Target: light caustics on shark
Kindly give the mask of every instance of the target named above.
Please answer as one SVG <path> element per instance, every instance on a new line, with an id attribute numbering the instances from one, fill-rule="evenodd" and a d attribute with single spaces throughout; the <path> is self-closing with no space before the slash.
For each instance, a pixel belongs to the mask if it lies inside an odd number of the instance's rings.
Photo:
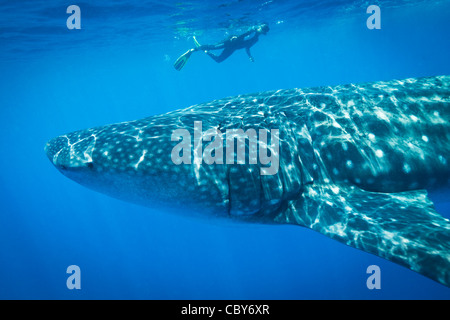
<path id="1" fill-rule="evenodd" d="M 66 176 L 85 186 L 121 199 L 150 206 L 157 205 L 173 208 L 180 213 L 196 212 L 211 217 L 223 217 L 252 222 L 280 224 L 295 224 L 310 228 L 346 244 L 397 263 L 450 287 L 450 222 L 435 211 L 426 190 L 443 188 L 448 192 L 450 173 L 450 76 L 432 77 L 320 88 L 283 90 L 227 98 L 148 118 L 79 131 L 57 137 L 47 142 L 46 151 L 52 163 Z M 229 129 L 277 129 L 279 141 L 279 168 L 274 175 L 260 175 L 261 164 L 247 162 L 238 164 L 175 164 L 171 159 L 171 153 L 177 142 L 171 140 L 172 133 L 179 129 L 187 130 L 193 134 L 195 121 L 201 121 L 204 129 L 219 128 L 221 133 Z"/>

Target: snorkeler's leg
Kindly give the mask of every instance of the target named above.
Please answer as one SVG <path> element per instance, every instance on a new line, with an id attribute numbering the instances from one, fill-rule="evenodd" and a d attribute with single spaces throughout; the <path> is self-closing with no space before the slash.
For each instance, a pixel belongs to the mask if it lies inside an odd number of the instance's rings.
<path id="1" fill-rule="evenodd" d="M 220 55 L 218 56 L 211 53 L 207 51 L 205 51 L 212 59 L 218 63 L 222 62 L 223 61 L 229 57 L 234 51 L 235 50 L 228 49 L 224 49 Z"/>
<path id="2" fill-rule="evenodd" d="M 225 48 L 225 47 L 224 43 L 220 43 L 212 45 L 200 45 L 195 39 L 196 48 L 193 50 L 198 51 L 206 51 L 204 52 L 211 50 L 219 50 Z"/>

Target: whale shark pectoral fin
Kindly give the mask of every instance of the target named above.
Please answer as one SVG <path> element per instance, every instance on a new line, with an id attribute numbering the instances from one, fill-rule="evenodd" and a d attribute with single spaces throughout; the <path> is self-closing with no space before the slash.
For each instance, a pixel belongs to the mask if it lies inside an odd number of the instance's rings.
<path id="1" fill-rule="evenodd" d="M 300 199 L 291 202 L 282 218 L 276 220 L 305 226 L 353 247 L 376 255 L 406 267 L 443 284 L 450 287 L 450 222 L 435 211 L 433 204 L 429 199 L 425 190 L 421 190 L 395 193 L 381 193 L 364 191 L 356 187 L 352 187 L 336 185 L 307 186 Z"/>

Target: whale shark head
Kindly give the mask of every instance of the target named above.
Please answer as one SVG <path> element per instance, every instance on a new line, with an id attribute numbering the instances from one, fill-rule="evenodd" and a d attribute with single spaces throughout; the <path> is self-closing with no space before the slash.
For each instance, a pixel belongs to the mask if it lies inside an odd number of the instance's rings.
<path id="1" fill-rule="evenodd" d="M 268 112 L 259 110 L 252 96 L 219 100 L 162 115 L 153 116 L 141 120 L 126 122 L 78 131 L 63 135 L 48 141 L 45 149 L 48 157 L 61 173 L 82 185 L 120 199 L 152 207 L 157 206 L 176 209 L 180 212 L 205 212 L 209 216 L 273 221 L 273 215 L 285 199 L 297 197 L 301 191 L 304 178 L 297 154 L 296 139 L 289 131 L 291 122 L 282 114 L 272 115 Z M 232 108 L 230 102 L 243 104 L 237 113 L 231 114 L 224 107 Z M 224 108 L 223 112 L 218 112 L 218 108 Z"/>
<path id="2" fill-rule="evenodd" d="M 278 172 L 278 130 L 267 131 L 243 126 L 234 119 L 217 116 L 211 116 L 211 112 L 198 113 L 190 115 L 187 109 L 163 115 L 155 116 L 144 119 L 77 131 L 54 138 L 47 142 L 45 150 L 49 159 L 62 174 L 82 185 L 120 199 L 152 207 L 158 206 L 194 214 L 205 212 L 211 217 L 250 217 L 264 209 L 270 211 L 274 204 L 279 204 L 285 195 L 276 191 L 283 184 L 288 193 L 298 193 L 301 183 L 297 183 L 298 173 Z M 280 182 L 280 176 L 288 177 L 290 181 Z M 267 145 L 270 150 L 263 150 Z"/>
<path id="3" fill-rule="evenodd" d="M 56 137 L 47 142 L 45 149 L 48 157 L 55 167 L 64 175 L 82 185 L 120 199 L 149 206 L 160 206 L 170 208 L 188 208 L 192 211 L 198 212 L 208 208 L 208 214 L 225 215 L 227 211 L 227 192 L 216 186 L 225 185 L 225 177 L 218 172 L 213 176 L 202 175 L 202 179 L 197 179 L 192 166 L 175 164 L 171 159 L 171 153 L 176 142 L 171 141 L 171 133 L 175 124 L 170 117 L 164 119 L 160 117 L 154 119 L 150 118 L 143 121 L 136 121 L 110 125 L 96 128 L 78 131 Z M 210 179 L 218 179 L 217 183 L 211 183 Z"/>

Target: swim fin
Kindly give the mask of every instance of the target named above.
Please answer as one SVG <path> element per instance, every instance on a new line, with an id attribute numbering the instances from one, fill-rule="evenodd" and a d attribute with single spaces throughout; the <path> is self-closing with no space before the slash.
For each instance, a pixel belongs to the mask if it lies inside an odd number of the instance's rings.
<path id="1" fill-rule="evenodd" d="M 178 58 L 175 62 L 174 65 L 175 69 L 179 71 L 182 69 L 187 62 L 191 55 L 193 51 L 195 50 L 191 49 L 189 50 Z"/>
<path id="2" fill-rule="evenodd" d="M 195 45 L 197 48 L 201 46 L 199 42 L 197 40 L 195 36 L 193 36 L 193 40 Z"/>

